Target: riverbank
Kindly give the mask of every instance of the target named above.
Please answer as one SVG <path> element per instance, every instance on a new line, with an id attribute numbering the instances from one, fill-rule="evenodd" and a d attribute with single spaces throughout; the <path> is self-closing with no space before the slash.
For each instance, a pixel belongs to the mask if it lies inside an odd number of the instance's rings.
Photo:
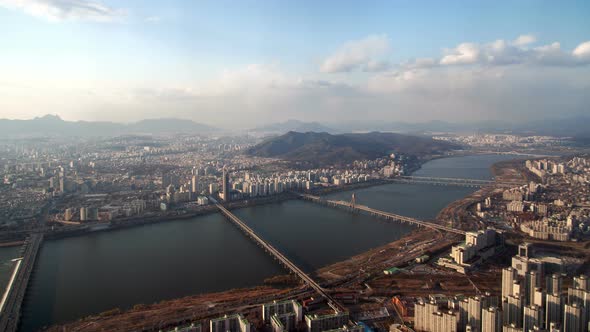
<path id="1" fill-rule="evenodd" d="M 6 242 L 0 243 L 0 248 L 9 247 L 13 247 L 20 246 L 24 244 L 24 241 L 13 241 L 11 242 Z"/>
<path id="2" fill-rule="evenodd" d="M 472 231 L 486 228 L 487 226 L 482 223 L 477 219 L 470 215 L 469 211 L 476 204 L 497 193 L 501 193 L 504 189 L 493 186 L 486 186 L 459 200 L 453 202 L 439 212 L 436 219 L 448 221 L 450 226 L 468 231 Z M 526 183 L 533 180 L 533 174 L 529 174 L 523 166 L 523 159 L 518 159 L 514 160 L 502 161 L 497 162 L 490 166 L 490 171 L 496 182 L 515 183 Z"/>
<path id="3" fill-rule="evenodd" d="M 228 291 L 191 296 L 152 304 L 138 304 L 131 309 L 123 313 L 118 309 L 107 311 L 90 317 L 82 318 L 74 322 L 50 327 L 46 331 L 60 332 L 65 331 L 156 331 L 182 325 L 189 325 L 191 322 L 218 317 L 237 308 L 244 314 L 261 309 L 258 304 L 282 298 L 300 298 L 310 294 L 310 292 L 297 288 L 282 289 L 264 286 L 251 288 L 228 290 Z M 251 323 L 257 324 L 253 319 L 248 319 Z"/>

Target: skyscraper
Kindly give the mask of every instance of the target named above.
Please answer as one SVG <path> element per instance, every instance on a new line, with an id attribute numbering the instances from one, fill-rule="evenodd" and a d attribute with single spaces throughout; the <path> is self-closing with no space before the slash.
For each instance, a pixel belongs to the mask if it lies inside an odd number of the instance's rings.
<path id="1" fill-rule="evenodd" d="M 463 331 L 465 330 L 467 325 L 468 325 L 468 314 L 469 302 L 467 298 L 464 298 L 459 300 L 458 305 L 458 313 L 459 311 L 458 327 L 459 331 Z"/>
<path id="2" fill-rule="evenodd" d="M 199 192 L 198 187 L 198 179 L 197 175 L 193 175 L 191 181 L 191 189 L 192 193 L 197 193 Z"/>
<path id="3" fill-rule="evenodd" d="M 522 316 L 523 298 L 518 294 L 514 294 L 516 295 L 511 295 L 507 297 L 507 305 L 505 310 L 504 308 L 504 325 L 510 324 L 514 324 L 517 328 L 522 326 Z"/>
<path id="4" fill-rule="evenodd" d="M 468 301 L 468 323 L 471 327 L 479 332 L 481 324 L 481 316 L 483 305 L 483 299 L 478 296 L 470 297 Z"/>
<path id="5" fill-rule="evenodd" d="M 577 303 L 574 303 L 565 305 L 563 327 L 563 332 L 576 332 L 583 331 L 585 318 L 584 308 Z"/>
<path id="6" fill-rule="evenodd" d="M 526 331 L 532 330 L 535 327 L 540 328 L 543 324 L 543 310 L 541 307 L 534 305 L 529 305 L 524 308 L 523 330 Z"/>
<path id="7" fill-rule="evenodd" d="M 562 295 L 558 293 L 553 294 L 546 294 L 546 324 L 548 327 L 552 323 L 561 324 L 563 311 L 564 299 Z"/>
<path id="8" fill-rule="evenodd" d="M 482 323 L 481 332 L 502 332 L 502 321 L 503 323 L 502 315 L 502 311 L 495 307 L 489 307 L 482 310 Z"/>
<path id="9" fill-rule="evenodd" d="M 511 267 L 507 267 L 502 270 L 502 300 L 507 297 L 513 293 L 512 289 L 514 281 L 517 277 L 517 271 Z"/>
<path id="10" fill-rule="evenodd" d="M 573 287 L 573 288 L 580 289 L 587 291 L 590 291 L 590 280 L 585 275 L 581 275 L 577 277 L 574 277 L 573 282 L 574 282 Z"/>
<path id="11" fill-rule="evenodd" d="M 560 274 L 552 274 L 546 278 L 546 290 L 547 294 L 551 294 L 560 293 L 562 288 L 562 275 Z"/>
<path id="12" fill-rule="evenodd" d="M 223 170 L 222 181 L 222 186 L 223 200 L 227 202 L 230 201 L 230 190 L 229 175 L 226 168 L 224 166 Z"/>
<path id="13" fill-rule="evenodd" d="M 541 286 L 541 277 L 538 272 L 533 270 L 526 273 L 525 276 L 525 304 L 530 305 L 534 303 L 535 289 Z"/>

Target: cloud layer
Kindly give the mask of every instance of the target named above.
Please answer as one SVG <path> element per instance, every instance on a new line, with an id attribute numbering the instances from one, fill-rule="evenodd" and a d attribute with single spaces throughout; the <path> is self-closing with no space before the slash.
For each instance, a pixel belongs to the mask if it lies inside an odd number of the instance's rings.
<path id="1" fill-rule="evenodd" d="M 319 69 L 312 63 L 313 71 L 292 73 L 278 63 L 260 63 L 229 67 L 208 78 L 178 83 L 163 80 L 128 82 L 107 80 L 97 85 L 89 80 L 86 87 L 76 82 L 67 87 L 38 83 L 25 79 L 27 87 L 18 87 L 6 77 L 0 77 L 0 109 L 36 112 L 66 114 L 65 118 L 80 119 L 130 121 L 148 117 L 177 117 L 188 118 L 222 127 L 252 127 L 264 122 L 282 121 L 291 118 L 332 122 L 368 120 L 383 121 L 421 121 L 434 120 L 463 121 L 496 119 L 522 121 L 572 115 L 588 114 L 590 100 L 590 41 L 581 42 L 571 49 L 563 49 L 558 41 L 544 45 L 531 35 L 482 43 L 466 42 L 444 49 L 437 56 L 417 58 L 395 64 L 390 60 L 391 42 L 386 35 L 373 35 L 362 39 L 345 43 L 322 62 Z"/>
<path id="2" fill-rule="evenodd" d="M 574 50 L 570 51 L 563 50 L 559 42 L 554 42 L 550 44 L 533 47 L 530 45 L 536 42 L 535 36 L 527 35 L 521 35 L 513 41 L 508 41 L 500 39 L 489 43 L 481 44 L 468 42 L 462 43 L 453 48 L 445 49 L 442 56 L 438 59 L 433 59 L 425 65 L 428 67 L 435 65 L 445 66 L 466 65 L 475 65 L 498 66 L 520 64 L 524 64 L 540 66 L 573 66 L 586 65 L 590 64 L 590 41 L 584 42 L 578 45 Z M 409 66 L 418 67 L 422 67 L 417 61 L 408 63 Z"/>
<path id="3" fill-rule="evenodd" d="M 371 35 L 363 39 L 351 41 L 346 43 L 324 60 L 320 67 L 320 71 L 325 73 L 348 72 L 355 70 L 374 71 L 379 71 L 388 68 L 388 64 L 380 59 L 381 57 L 389 52 L 391 48 L 389 38 L 385 35 Z"/>
<path id="4" fill-rule="evenodd" d="M 99 22 L 109 22 L 114 20 L 122 15 L 121 11 L 116 10 L 98 2 L 82 0 L 0 0 L 0 6 L 11 9 L 20 10 L 30 15 L 42 18 L 52 22 L 57 22 L 67 20 L 85 20 Z"/>

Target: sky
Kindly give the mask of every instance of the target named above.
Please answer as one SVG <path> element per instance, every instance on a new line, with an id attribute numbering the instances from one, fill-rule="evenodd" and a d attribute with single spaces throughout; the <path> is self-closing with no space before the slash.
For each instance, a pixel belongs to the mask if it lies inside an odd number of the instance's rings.
<path id="1" fill-rule="evenodd" d="M 421 122 L 435 120 L 458 122 L 497 120 L 522 121 L 548 118 L 590 115 L 590 1 L 347 1 L 299 1 L 97 0 L 0 0 L 0 118 L 27 119 L 48 114 L 56 114 L 67 120 L 131 122 L 148 118 L 183 118 L 226 128 L 248 127 L 291 119 L 326 122 L 377 121 Z"/>

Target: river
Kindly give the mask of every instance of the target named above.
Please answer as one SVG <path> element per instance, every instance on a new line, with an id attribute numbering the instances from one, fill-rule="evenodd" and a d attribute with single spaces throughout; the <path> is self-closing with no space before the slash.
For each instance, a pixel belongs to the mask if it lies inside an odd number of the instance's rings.
<path id="1" fill-rule="evenodd" d="M 118 307 L 126 310 L 139 302 L 146 304 L 184 296 L 263 284 L 264 279 L 284 272 L 280 266 L 218 213 L 189 220 L 179 220 L 108 232 L 92 234 L 44 242 L 36 268 L 31 280 L 24 305 L 21 331 L 33 331 L 48 325 L 65 322 Z M 378 222 L 370 217 L 296 200 L 239 209 L 233 212 L 307 272 L 398 239 L 413 229 L 410 225 Z M 356 190 L 357 203 L 417 218 L 431 219 L 448 204 L 472 192 L 472 188 L 401 184 L 390 184 Z M 515 156 L 490 155 L 437 159 L 427 163 L 414 175 L 471 178 L 490 178 L 489 168 L 495 161 L 511 159 Z M 351 192 L 339 192 L 328 197 L 350 200 Z"/>

